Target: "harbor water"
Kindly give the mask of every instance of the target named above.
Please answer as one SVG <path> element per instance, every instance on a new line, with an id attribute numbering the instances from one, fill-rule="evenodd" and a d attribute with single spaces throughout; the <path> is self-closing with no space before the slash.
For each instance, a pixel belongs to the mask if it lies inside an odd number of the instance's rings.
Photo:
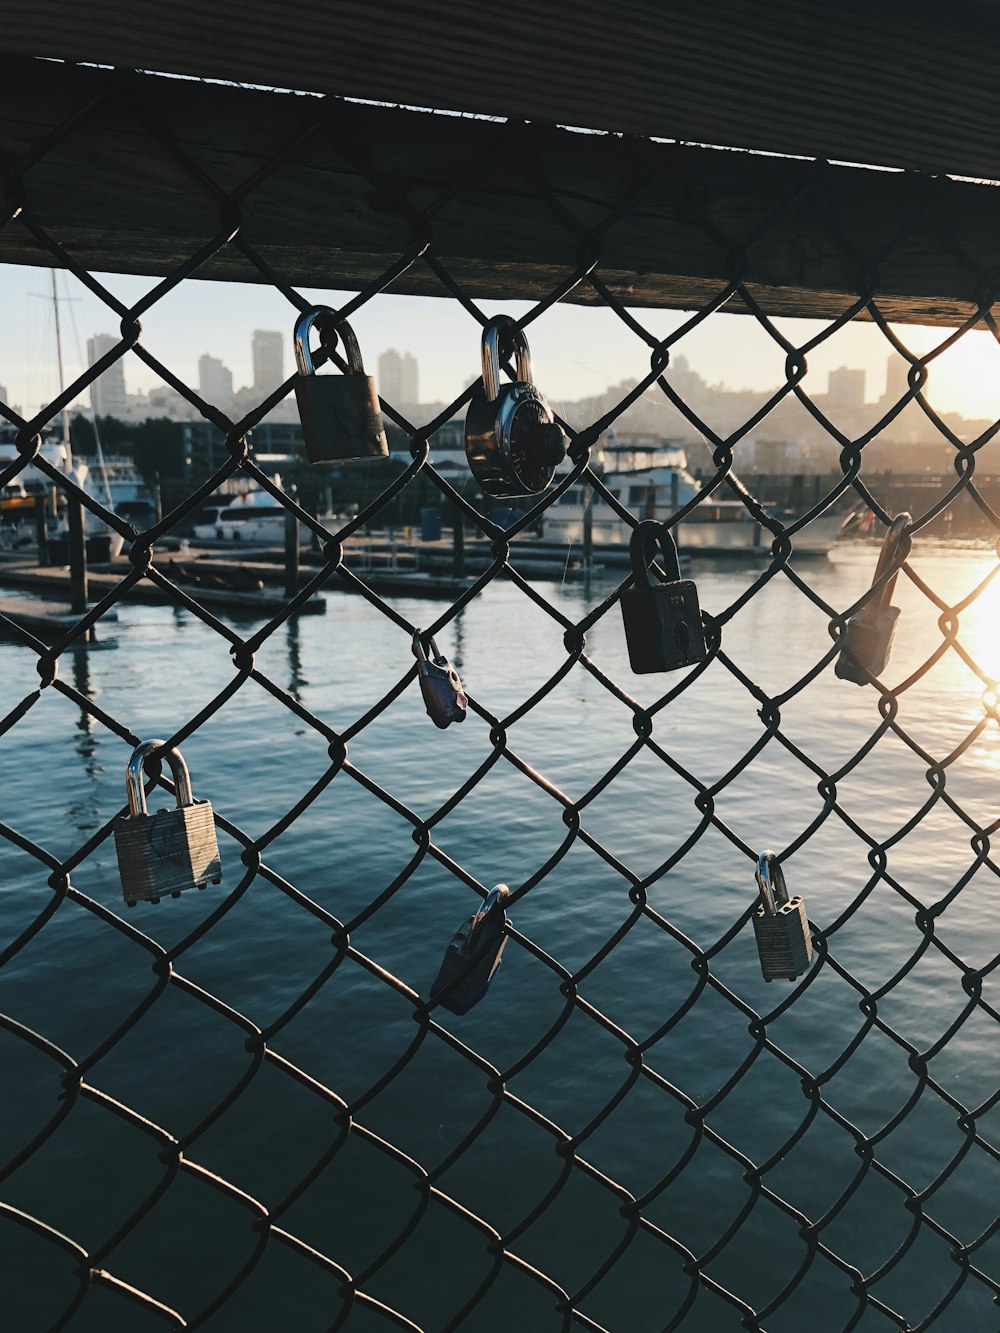
<path id="1" fill-rule="evenodd" d="M 154 953 L 69 899 L 0 972 L 0 1011 L 84 1061 L 157 991 L 155 1001 L 86 1073 L 86 1083 L 184 1141 L 184 1156 L 274 1210 L 321 1164 L 279 1224 L 362 1280 L 359 1287 L 428 1331 L 446 1328 L 494 1271 L 490 1231 L 421 1189 L 410 1159 L 434 1174 L 434 1187 L 507 1238 L 507 1248 L 573 1296 L 625 1245 L 602 1279 L 575 1303 L 598 1325 L 622 1333 L 663 1330 L 688 1299 L 687 1250 L 717 1284 L 763 1311 L 811 1258 L 800 1227 L 822 1219 L 821 1244 L 794 1292 L 761 1326 L 784 1333 L 892 1326 L 850 1290 L 856 1268 L 878 1300 L 918 1326 L 961 1276 L 946 1237 L 925 1226 L 912 1246 L 915 1191 L 938 1228 L 970 1246 L 996 1219 L 1000 1164 L 957 1123 L 998 1091 L 1000 984 L 991 972 L 973 1004 L 955 959 L 982 969 L 1000 952 L 999 883 L 977 837 L 998 821 L 1000 739 L 989 681 L 1000 677 L 1000 620 L 993 550 L 948 550 L 917 542 L 910 563 L 941 605 L 902 575 L 895 596 L 902 613 L 886 682 L 903 683 L 943 645 L 942 612 L 987 585 L 960 617 L 959 642 L 905 689 L 887 726 L 876 691 L 836 679 L 832 663 L 797 690 L 831 644 L 828 617 L 795 582 L 842 611 L 868 586 L 877 548 L 857 544 L 765 579 L 766 564 L 695 563 L 702 608 L 723 619 L 723 656 L 653 717 L 652 739 L 670 762 L 644 747 L 605 788 L 592 792 L 636 741 L 632 709 L 579 663 L 506 732 L 518 765 L 497 753 L 480 716 L 438 733 L 413 682 L 350 742 L 349 758 L 364 781 L 342 771 L 263 853 L 268 867 L 352 930 L 351 945 L 375 967 L 346 957 L 268 1044 L 351 1106 L 362 1133 L 342 1138 L 335 1105 L 283 1068 L 265 1061 L 217 1120 L 210 1115 L 255 1065 L 239 1015 L 267 1030 L 331 965 L 331 929 L 301 901 L 259 875 L 245 885 L 240 844 L 220 833 L 223 885 L 129 911 L 123 907 L 112 838 L 72 873 L 73 886 L 168 950 L 178 946 L 232 893 L 234 906 L 172 962 L 187 984 L 160 987 Z M 195 1172 L 171 1173 L 158 1141 L 96 1099 L 77 1097 L 64 1121 L 0 1188 L 0 1198 L 95 1251 L 162 1185 L 162 1196 L 100 1266 L 192 1319 L 252 1260 L 261 1239 L 252 1207 Z M 127 745 L 51 688 L 0 739 L 1 820 L 63 860 L 122 807 Z M 97 644 L 62 657 L 60 677 L 143 737 L 169 735 L 233 681 L 228 644 L 187 612 L 125 603 Z M 184 745 L 195 793 L 255 839 L 269 830 L 331 766 L 326 738 L 250 679 Z M 259 670 L 328 725 L 342 732 L 393 689 L 412 664 L 409 635 L 361 598 L 331 591 L 327 613 L 279 629 L 257 654 Z M 500 578 L 436 635 L 477 702 L 507 719 L 565 663 L 564 626 Z M 485 999 L 463 1018 L 436 1011 L 452 1042 L 416 1024 L 412 1002 L 379 969 L 426 998 L 450 936 L 479 901 L 448 865 L 515 889 L 552 864 L 510 912 L 515 938 Z M 829 948 L 801 997 L 766 1023 L 767 1045 L 748 1030 L 792 995 L 789 983 L 763 984 L 749 923 L 711 956 L 712 986 L 691 966 L 694 950 L 713 950 L 755 899 L 752 852 L 796 845 L 783 869 Z M 261 1260 L 204 1326 L 213 1333 L 330 1329 L 342 1308 L 338 1275 L 272 1239 Z M 73 1298 L 73 1256 L 0 1217 L 0 1260 L 9 1333 L 42 1333 Z M 8 1161 L 62 1110 L 59 1063 L 1 1029 L 0 1161 Z M 554 1290 L 508 1262 L 460 1326 L 481 1333 L 566 1328 Z M 47 869 L 0 839 L 0 949 L 17 939 L 50 903 Z M 632 676 L 617 607 L 586 638 L 593 663 L 648 708 L 684 676 Z M 95 1286 L 67 1327 L 75 1333 L 140 1333 L 170 1325 L 117 1293 Z M 1000 1328 L 988 1288 L 971 1277 L 931 1327 L 940 1333 Z M 33 654 L 0 645 L 0 717 L 38 687 Z M 574 623 L 615 587 L 599 572 L 589 583 L 536 585 Z M 698 1333 L 740 1329 L 741 1312 L 709 1289 L 700 1291 L 681 1328 Z M 411 623 L 427 625 L 444 604 L 397 597 L 391 603 Z M 582 836 L 573 837 L 561 804 L 522 764 L 579 804 Z M 989 1106 L 975 1120 L 981 1139 L 1000 1147 L 1000 1110 Z M 971 1261 L 1000 1279 L 1000 1240 L 991 1238 Z M 357 1304 L 345 1324 L 353 1331 L 393 1326 Z M 569 1134 L 586 1169 L 568 1169 L 551 1125 Z M 638 1198 L 653 1229 L 632 1230 L 621 1189 Z M 486 1063 L 505 1073 L 512 1100 L 497 1109 Z M 962 889 L 923 931 L 916 918 L 968 877 Z M 634 913 L 630 876 L 643 880 L 654 918 Z M 575 1007 L 546 955 L 580 978 Z M 413 840 L 414 821 L 431 821 L 435 857 Z M 411 875 L 369 916 L 363 911 L 415 862 Z M 645 1043 L 647 1075 L 634 1076 L 633 1043 Z M 438 819 L 453 793 L 478 771 L 479 781 Z M 398 1253 L 365 1273 L 412 1224 Z M 851 762 L 881 726 L 885 732 L 860 763 Z M 603 962 L 587 964 L 631 921 Z M 822 1075 L 822 1107 L 807 1082 Z"/>

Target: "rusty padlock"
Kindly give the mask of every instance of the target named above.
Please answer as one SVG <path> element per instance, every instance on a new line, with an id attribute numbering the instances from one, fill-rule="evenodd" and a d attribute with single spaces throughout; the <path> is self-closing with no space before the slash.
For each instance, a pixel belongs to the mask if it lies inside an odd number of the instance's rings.
<path id="1" fill-rule="evenodd" d="M 500 499 L 539 494 L 550 485 L 557 465 L 564 459 L 568 442 L 551 409 L 534 384 L 530 355 L 525 335 L 509 316 L 498 316 L 485 325 L 482 336 L 482 378 L 469 404 L 465 428 L 465 448 L 471 471 L 486 495 Z M 515 383 L 501 384 L 501 341 L 513 345 L 517 378 Z"/>
<path id="2" fill-rule="evenodd" d="M 294 387 L 307 455 L 311 463 L 376 460 L 388 457 L 388 449 L 374 377 L 365 374 L 359 346 L 350 325 L 344 320 L 336 321 L 336 311 L 327 306 L 316 306 L 302 314 L 295 324 L 293 338 L 298 375 Z M 309 333 L 318 321 L 321 329 L 324 320 L 342 341 L 349 367 L 345 375 L 317 375 L 309 347 Z"/>
<path id="3" fill-rule="evenodd" d="M 188 768 L 178 749 L 166 750 L 163 755 L 171 769 L 176 789 L 176 807 L 148 813 L 143 785 L 143 768 L 146 757 L 165 743 L 155 738 L 135 748 L 126 768 L 126 790 L 129 813 L 118 818 L 113 828 L 124 900 L 131 907 L 139 900 L 157 904 L 163 895 L 178 897 L 183 890 L 220 882 L 222 871 L 211 802 L 193 798 Z"/>
<path id="4" fill-rule="evenodd" d="M 416 629 L 413 636 L 412 649 L 418 663 L 418 680 L 427 713 L 438 728 L 444 729 L 452 723 L 464 721 L 467 713 L 468 701 L 459 675 L 446 656 L 439 651 L 433 636 L 428 637 L 430 656 L 424 646 L 422 631 Z"/>

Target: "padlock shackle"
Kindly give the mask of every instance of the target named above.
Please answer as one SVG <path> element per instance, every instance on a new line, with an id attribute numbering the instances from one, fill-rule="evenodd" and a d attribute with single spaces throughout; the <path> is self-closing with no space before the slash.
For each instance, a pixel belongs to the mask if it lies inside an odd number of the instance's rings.
<path id="1" fill-rule="evenodd" d="M 414 631 L 412 642 L 412 652 L 419 662 L 427 661 L 429 654 L 424 645 L 424 634 L 419 628 Z M 433 636 L 428 635 L 427 642 L 430 652 L 430 660 L 437 661 L 441 656 Z"/>
<path id="2" fill-rule="evenodd" d="M 512 338 L 515 357 L 516 378 L 519 383 L 533 384 L 533 371 L 528 344 L 524 333 L 510 316 L 502 315 L 491 319 L 484 328 L 482 335 L 482 378 L 487 402 L 494 402 L 499 395 L 501 384 L 500 357 L 500 336 Z"/>
<path id="3" fill-rule="evenodd" d="M 884 537 L 871 586 L 875 588 L 881 579 L 885 580 L 877 597 L 866 603 L 862 611 L 862 619 L 873 620 L 889 606 L 901 565 L 905 562 L 912 545 L 908 529 L 913 520 L 909 512 L 902 512 L 893 519 Z"/>
<path id="4" fill-rule="evenodd" d="M 775 916 L 780 908 L 789 902 L 789 898 L 782 869 L 774 852 L 769 849 L 759 854 L 755 875 L 764 909 L 769 916 Z"/>
<path id="5" fill-rule="evenodd" d="M 295 323 L 293 334 L 293 343 L 296 365 L 300 375 L 307 376 L 315 374 L 315 368 L 309 346 L 309 338 L 312 328 L 319 320 L 330 319 L 333 328 L 343 344 L 348 363 L 350 374 L 365 374 L 359 344 L 347 320 L 337 320 L 337 311 L 327 306 L 316 306 L 304 312 Z"/>
<path id="6" fill-rule="evenodd" d="M 137 746 L 129 759 L 126 770 L 126 790 L 130 815 L 137 816 L 148 814 L 143 783 L 145 759 L 155 750 L 162 750 L 166 743 L 161 739 L 152 739 Z M 194 801 L 188 768 L 179 750 L 175 748 L 163 750 L 163 756 L 167 761 L 172 773 L 176 789 L 177 807 L 193 806 Z"/>
<path id="7" fill-rule="evenodd" d="M 475 915 L 467 946 L 470 951 L 474 947 L 478 936 L 488 918 L 492 915 L 497 915 L 498 907 L 501 926 L 506 919 L 505 905 L 510 893 L 509 887 L 503 883 L 499 883 L 490 890 L 481 907 Z"/>
<path id="8" fill-rule="evenodd" d="M 656 586 L 651 576 L 651 564 L 655 560 L 657 545 L 661 553 L 668 582 L 678 582 L 681 577 L 677 547 L 672 533 L 666 524 L 653 520 L 643 520 L 634 529 L 630 542 L 630 555 L 635 587 L 640 588 L 650 588 Z"/>

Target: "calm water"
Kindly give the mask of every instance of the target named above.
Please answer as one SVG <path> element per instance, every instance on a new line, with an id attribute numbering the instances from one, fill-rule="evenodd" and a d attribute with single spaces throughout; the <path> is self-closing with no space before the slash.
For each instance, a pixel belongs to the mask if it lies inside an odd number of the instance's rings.
<path id="1" fill-rule="evenodd" d="M 775 739 L 742 769 L 763 730 L 754 697 L 719 663 L 655 718 L 654 739 L 704 784 L 737 772 L 717 797 L 717 815 L 751 848 L 786 848 L 822 811 L 816 775 Z M 148 953 L 69 901 L 0 974 L 0 1009 L 83 1059 L 155 986 Z M 51 689 L 0 744 L 3 820 L 64 858 L 121 806 L 127 747 Z M 62 674 L 142 735 L 167 735 L 233 679 L 227 646 L 186 613 L 127 605 L 101 645 L 65 659 Z M 248 1070 L 242 1030 L 173 985 L 87 1077 L 91 1084 L 183 1137 Z M 89 1247 L 99 1247 L 164 1176 L 153 1141 L 102 1107 L 80 1099 L 57 1133 L 4 1185 L 4 1197 Z M 328 767 L 325 741 L 254 683 L 247 683 L 184 748 L 197 793 L 254 836 L 261 836 Z M 329 929 L 260 877 L 219 924 L 178 959 L 177 971 L 262 1027 L 272 1023 L 331 961 Z M 266 853 L 271 868 L 345 922 L 358 914 L 415 856 L 410 823 L 343 773 Z M 885 986 L 923 944 L 910 901 L 871 874 L 866 842 L 834 814 L 785 865 L 841 965 L 870 990 Z M 327 614 L 281 630 L 257 657 L 260 667 L 325 721 L 342 730 L 389 690 L 411 663 L 408 637 L 359 598 L 330 594 Z M 104 1266 L 191 1317 L 241 1268 L 256 1244 L 246 1209 L 185 1173 Z M 222 1120 L 190 1144 L 186 1155 L 274 1207 L 337 1139 L 330 1105 L 267 1063 Z M 276 1050 L 351 1102 L 371 1087 L 419 1036 L 407 1000 L 349 959 L 273 1042 Z M 353 1135 L 282 1222 L 357 1274 L 400 1232 L 419 1204 L 410 1172 Z M 559 804 L 503 760 L 434 829 L 435 846 L 485 884 L 522 885 L 566 838 Z M 539 687 L 563 659 L 562 629 L 509 584 L 495 583 L 438 637 L 478 701 L 502 717 Z M 441 734 L 429 724 L 414 684 L 350 745 L 351 762 L 424 820 L 492 753 L 487 726 L 475 717 Z M 442 1162 L 492 1104 L 482 1071 L 434 1036 L 356 1119 L 430 1169 Z M 578 801 L 634 740 L 630 711 L 579 667 L 509 732 L 515 752 Z M 581 969 L 629 916 L 628 881 L 580 840 L 511 913 L 516 928 L 571 970 Z M 636 876 L 651 876 L 700 825 L 691 784 L 643 752 L 584 810 L 583 827 Z M 482 1234 L 433 1201 L 403 1251 L 363 1285 L 428 1330 L 443 1328 L 491 1271 Z M 507 1106 L 437 1184 L 503 1232 L 515 1228 L 555 1183 L 561 1168 L 549 1133 Z M 477 901 L 457 877 L 428 856 L 387 905 L 353 931 L 354 947 L 425 995 L 450 935 Z M 581 996 L 637 1041 L 657 1031 L 698 984 L 685 947 L 645 917 L 580 985 Z M 543 1053 L 507 1086 L 573 1135 L 582 1131 L 629 1077 L 620 1041 L 578 1009 Z M 774 696 L 788 689 L 830 644 L 825 617 L 779 574 L 726 627 L 723 647 L 735 666 Z M 637 1195 L 653 1188 L 694 1141 L 680 1100 L 642 1078 L 579 1148 L 580 1156 Z M 676 867 L 650 884 L 649 903 L 701 948 L 715 944 L 755 896 L 751 861 L 711 827 Z M 485 1001 L 447 1027 L 502 1070 L 516 1063 L 564 1013 L 557 975 L 514 943 Z M 627 1234 L 614 1195 L 576 1171 L 554 1205 L 510 1247 L 574 1293 Z M 336 1279 L 274 1243 L 252 1277 L 207 1325 L 214 1333 L 327 1329 L 340 1310 Z M 645 1057 L 663 1081 L 702 1103 L 712 1097 L 754 1049 L 744 1014 L 710 988 Z M 642 1232 L 581 1307 L 604 1327 L 636 1333 L 663 1328 L 688 1291 L 677 1253 Z M 704 1139 L 683 1172 L 644 1213 L 698 1255 L 711 1248 L 751 1197 L 739 1163 Z M 876 692 L 836 680 L 831 666 L 781 710 L 783 734 L 827 772 L 841 768 L 880 724 Z M 772 1157 L 808 1112 L 796 1073 L 766 1049 L 707 1123 L 755 1163 Z M 891 735 L 837 786 L 844 815 L 883 841 L 933 797 L 925 759 Z M 707 1271 L 760 1309 L 793 1277 L 807 1252 L 793 1221 L 762 1198 Z M 874 1029 L 824 1087 L 828 1104 L 869 1136 L 886 1126 L 920 1087 L 901 1046 Z M 983 684 L 952 649 L 902 699 L 899 720 L 926 755 L 944 761 L 983 718 Z M 863 1025 L 856 991 L 828 966 L 793 1008 L 767 1025 L 770 1038 L 814 1075 L 831 1067 Z M 47 1329 L 74 1289 L 70 1258 L 0 1219 L 7 1327 L 19 1333 Z M 938 800 L 916 830 L 890 846 L 888 872 L 920 904 L 938 902 L 974 864 L 970 826 Z M 933 946 L 878 1004 L 878 1015 L 918 1051 L 930 1051 L 968 1005 L 958 968 Z M 822 1113 L 765 1182 L 812 1219 L 822 1217 L 862 1165 L 846 1129 Z M 870 1277 L 907 1240 L 913 1220 L 898 1189 L 873 1171 L 822 1234 L 831 1248 Z M 929 1086 L 876 1149 L 885 1168 L 924 1190 L 965 1143 L 953 1109 Z M 58 1067 L 3 1032 L 0 1155 L 6 1161 L 58 1108 Z M 977 1008 L 929 1063 L 933 1080 L 969 1108 L 997 1091 L 1000 1025 Z M 924 1208 L 968 1245 L 996 1218 L 1000 1170 L 976 1145 Z M 981 868 L 936 923 L 940 943 L 975 967 L 1000 952 L 997 878 Z M 916 1325 L 956 1279 L 946 1244 L 927 1229 L 874 1292 Z M 841 1330 L 857 1308 L 845 1276 L 819 1256 L 795 1297 L 764 1323 L 771 1330 Z M 552 1294 L 508 1266 L 463 1328 L 558 1330 Z M 993 722 L 947 769 L 947 793 L 982 827 L 998 818 L 1000 736 Z M 127 920 L 167 947 L 177 944 L 240 882 L 239 846 L 222 836 L 223 887 L 129 912 Z M 31 858 L 0 842 L 0 942 L 17 938 L 51 894 Z M 749 925 L 713 959 L 713 973 L 747 1006 L 766 1014 L 791 993 L 786 983 L 763 985 Z M 916 547 L 912 565 L 945 603 L 957 603 L 997 567 L 993 554 Z M 903 681 L 942 641 L 937 609 L 907 581 L 889 682 Z M 798 572 L 829 603 L 845 608 L 868 583 L 875 551 L 856 547 Z M 631 676 L 617 609 L 588 638 L 593 659 L 646 705 L 679 678 Z M 962 643 L 988 675 L 1000 677 L 1000 621 L 993 585 L 962 617 Z M 97 1288 L 69 1327 L 137 1333 L 165 1325 L 122 1298 Z M 695 565 L 703 607 L 719 614 L 748 588 L 759 569 Z M 73 873 L 74 884 L 110 910 L 124 912 L 111 842 Z M 934 1328 L 996 1330 L 999 1315 L 981 1284 L 971 1280 Z M 0 645 L 0 713 L 35 687 L 33 658 Z M 610 587 L 598 579 L 591 587 L 540 585 L 564 614 L 578 620 Z M 684 1330 L 739 1329 L 735 1310 L 702 1292 Z M 396 599 L 401 615 L 425 624 L 441 604 Z M 1000 1240 L 977 1252 L 978 1265 L 1000 1279 Z M 387 1321 L 356 1308 L 350 1329 L 389 1328 Z M 985 1139 L 1000 1141 L 1000 1110 L 978 1118 Z M 993 976 L 982 986 L 985 1003 L 1000 1004 Z M 891 1326 L 871 1311 L 861 1329 Z"/>

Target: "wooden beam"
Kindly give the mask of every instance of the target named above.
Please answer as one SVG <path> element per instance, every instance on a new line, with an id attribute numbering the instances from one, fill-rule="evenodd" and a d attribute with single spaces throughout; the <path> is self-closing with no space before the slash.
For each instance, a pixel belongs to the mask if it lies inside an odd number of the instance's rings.
<path id="1" fill-rule="evenodd" d="M 447 272 L 473 297 L 540 299 L 568 278 L 591 251 L 599 255 L 598 276 L 625 304 L 693 309 L 713 300 L 737 271 L 769 314 L 835 318 L 874 280 L 879 284 L 878 304 L 890 320 L 949 325 L 966 319 L 1000 271 L 1000 192 L 989 186 L 533 126 L 515 125 L 34 61 L 6 62 L 6 115 L 0 139 L 10 190 L 23 201 L 23 214 L 0 230 L 0 263 L 58 264 L 25 224 L 36 222 L 88 270 L 166 275 L 186 261 L 222 228 L 238 231 L 280 278 L 296 285 L 355 290 L 377 280 L 425 235 Z M 233 241 L 196 271 L 200 278 L 266 282 Z M 430 266 L 419 258 L 390 285 L 398 293 L 450 295 Z M 584 280 L 565 299 L 587 303 L 600 297 Z"/>
<path id="2" fill-rule="evenodd" d="M 994 0 L 952 0 L 947 6 L 924 0 L 710 0 L 623 4 L 605 0 L 539 4 L 534 0 L 508 0 L 492 6 L 470 0 L 348 0 L 288 8 L 263 0 L 171 0 L 87 0 L 8 0 L 4 7 L 4 53 L 43 56 L 440 108 L 931 172 L 1000 179 L 1000 84 L 1000 22 Z"/>

